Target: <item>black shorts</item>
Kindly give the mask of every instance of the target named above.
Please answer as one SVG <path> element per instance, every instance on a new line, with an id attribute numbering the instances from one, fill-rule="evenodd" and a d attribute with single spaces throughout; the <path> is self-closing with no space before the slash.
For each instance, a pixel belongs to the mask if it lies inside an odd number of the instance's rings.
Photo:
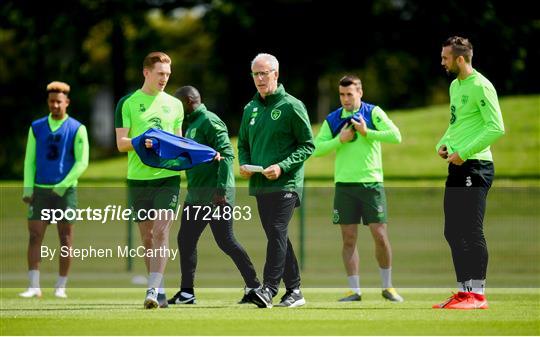
<path id="1" fill-rule="evenodd" d="M 467 188 L 471 187 L 490 188 L 494 177 L 494 167 L 493 162 L 484 160 L 476 160 L 474 159 L 465 161 L 462 165 L 449 164 L 448 169 L 448 176 L 446 182 L 446 187 L 458 188 L 459 187 Z"/>
<path id="2" fill-rule="evenodd" d="M 494 175 L 494 169 L 493 162 L 481 160 L 467 160 L 464 164 L 460 165 L 449 164 L 449 173 L 446 184 L 444 200 L 445 220 L 446 229 L 451 228 L 460 232 L 468 232 L 483 228 L 483 220 L 485 211 L 487 195 L 492 183 Z"/>

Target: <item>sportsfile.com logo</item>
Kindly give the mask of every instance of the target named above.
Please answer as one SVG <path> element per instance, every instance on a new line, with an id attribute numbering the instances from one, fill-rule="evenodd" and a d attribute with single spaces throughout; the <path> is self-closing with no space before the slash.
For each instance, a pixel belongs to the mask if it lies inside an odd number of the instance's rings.
<path id="1" fill-rule="evenodd" d="M 141 209 L 136 212 L 129 208 L 125 208 L 119 205 L 108 205 L 104 208 L 92 208 L 88 207 L 84 209 L 75 209 L 69 208 L 65 209 L 41 209 L 41 220 L 55 224 L 59 221 L 80 221 L 84 220 L 93 221 L 97 221 L 103 223 L 110 221 L 120 220 L 124 221 L 135 220 L 134 213 L 137 213 L 137 218 L 141 218 L 145 217 L 149 220 L 160 220 L 171 219 L 175 216 L 175 212 L 170 209 Z"/>
<path id="2" fill-rule="evenodd" d="M 210 221 L 215 220 L 251 220 L 252 215 L 250 206 L 221 206 L 207 205 L 203 206 L 193 205 L 188 205 L 183 208 L 179 206 L 176 210 L 170 209 L 143 209 L 135 210 L 117 205 L 108 205 L 104 208 L 93 208 L 89 207 L 82 209 L 42 209 L 40 216 L 41 220 L 55 224 L 61 221 L 97 221 L 103 223 L 110 221 L 125 221 L 141 219 L 151 221 L 172 220 L 176 221 L 181 217 L 180 209 L 184 213 L 187 219 Z"/>

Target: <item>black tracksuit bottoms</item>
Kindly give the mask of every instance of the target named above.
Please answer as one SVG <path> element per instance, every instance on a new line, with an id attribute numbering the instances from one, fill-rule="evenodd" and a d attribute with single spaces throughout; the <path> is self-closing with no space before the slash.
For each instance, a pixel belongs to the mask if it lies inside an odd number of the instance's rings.
<path id="1" fill-rule="evenodd" d="M 478 280 L 485 279 L 488 262 L 488 251 L 483 229 L 483 223 L 486 205 L 486 199 L 494 177 L 494 167 L 492 161 L 476 160 L 468 160 L 461 166 L 451 164 L 449 165 L 444 198 L 444 209 L 445 219 L 444 234 L 451 250 L 457 281 L 462 282 L 473 279 Z"/>
<path id="2" fill-rule="evenodd" d="M 205 217 L 203 211 L 198 212 L 198 218 L 195 218 L 195 212 L 193 206 L 209 206 L 207 205 L 194 205 L 188 204 L 183 208 L 181 224 L 177 239 L 180 255 L 181 283 L 181 288 L 193 292 L 195 273 L 197 262 L 197 244 L 202 233 L 209 222 L 215 240 L 220 249 L 231 258 L 240 272 L 244 280 L 247 287 L 254 288 L 260 286 L 254 267 L 248 255 L 245 250 L 236 239 L 233 232 L 233 219 L 225 220 L 224 215 L 217 219 L 209 219 Z M 186 210 L 186 207 L 191 207 L 191 210 Z"/>
<path id="3" fill-rule="evenodd" d="M 278 293 L 279 285 L 282 278 L 287 289 L 294 289 L 300 287 L 300 273 L 298 263 L 291 243 L 288 237 L 288 226 L 294 212 L 294 208 L 299 204 L 298 195 L 294 192 L 279 191 L 270 193 L 260 194 L 256 196 L 260 219 L 267 238 L 266 262 L 264 268 L 264 278 L 263 282 L 264 286 L 268 287 L 274 296 Z"/>

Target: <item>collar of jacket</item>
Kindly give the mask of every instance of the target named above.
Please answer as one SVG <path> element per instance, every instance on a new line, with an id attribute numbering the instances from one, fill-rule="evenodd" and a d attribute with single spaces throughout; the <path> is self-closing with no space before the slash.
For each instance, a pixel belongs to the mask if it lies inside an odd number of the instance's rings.
<path id="1" fill-rule="evenodd" d="M 188 122 L 192 122 L 200 116 L 201 114 L 207 110 L 204 104 L 201 103 L 194 111 L 189 114 L 187 114 L 187 120 Z"/>
<path id="2" fill-rule="evenodd" d="M 269 95 L 267 95 L 263 100 L 261 97 L 259 93 L 257 92 L 254 97 L 255 98 L 253 99 L 258 101 L 263 105 L 267 106 L 272 104 L 282 99 L 286 94 L 284 87 L 282 84 L 278 83 L 278 86 L 275 92 Z"/>

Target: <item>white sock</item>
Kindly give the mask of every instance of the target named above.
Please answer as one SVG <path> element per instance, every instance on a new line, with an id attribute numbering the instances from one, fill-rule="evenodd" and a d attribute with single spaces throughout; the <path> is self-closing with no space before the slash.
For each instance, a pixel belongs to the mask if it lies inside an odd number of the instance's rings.
<path id="1" fill-rule="evenodd" d="M 472 283 L 472 292 L 478 294 L 484 295 L 485 291 L 485 284 L 486 280 L 474 280 L 473 278 Z"/>
<path id="2" fill-rule="evenodd" d="M 349 286 L 352 292 L 353 292 L 360 295 L 361 294 L 359 278 L 359 275 L 350 275 L 352 276 L 348 276 L 348 280 Z"/>
<path id="3" fill-rule="evenodd" d="M 163 273 L 151 272 L 149 273 L 148 284 L 148 288 L 155 288 L 155 289 L 159 288 L 161 281 L 163 277 Z"/>
<path id="4" fill-rule="evenodd" d="M 463 292 L 470 292 L 472 289 L 472 280 L 468 280 L 466 281 L 457 283 L 458 291 Z"/>
<path id="5" fill-rule="evenodd" d="M 29 287 L 32 288 L 40 288 L 40 271 L 38 270 L 29 270 L 28 274 L 29 282 Z"/>
<path id="6" fill-rule="evenodd" d="M 67 276 L 59 276 L 55 286 L 55 288 L 65 288 L 67 283 Z"/>
<path id="7" fill-rule="evenodd" d="M 390 267 L 386 269 L 382 268 L 379 267 L 380 274 L 382 283 L 382 288 L 385 289 L 394 287 L 392 285 L 391 271 L 393 269 Z"/>
<path id="8" fill-rule="evenodd" d="M 164 277 L 162 277 L 161 280 L 158 290 L 158 294 L 165 294 Z"/>

